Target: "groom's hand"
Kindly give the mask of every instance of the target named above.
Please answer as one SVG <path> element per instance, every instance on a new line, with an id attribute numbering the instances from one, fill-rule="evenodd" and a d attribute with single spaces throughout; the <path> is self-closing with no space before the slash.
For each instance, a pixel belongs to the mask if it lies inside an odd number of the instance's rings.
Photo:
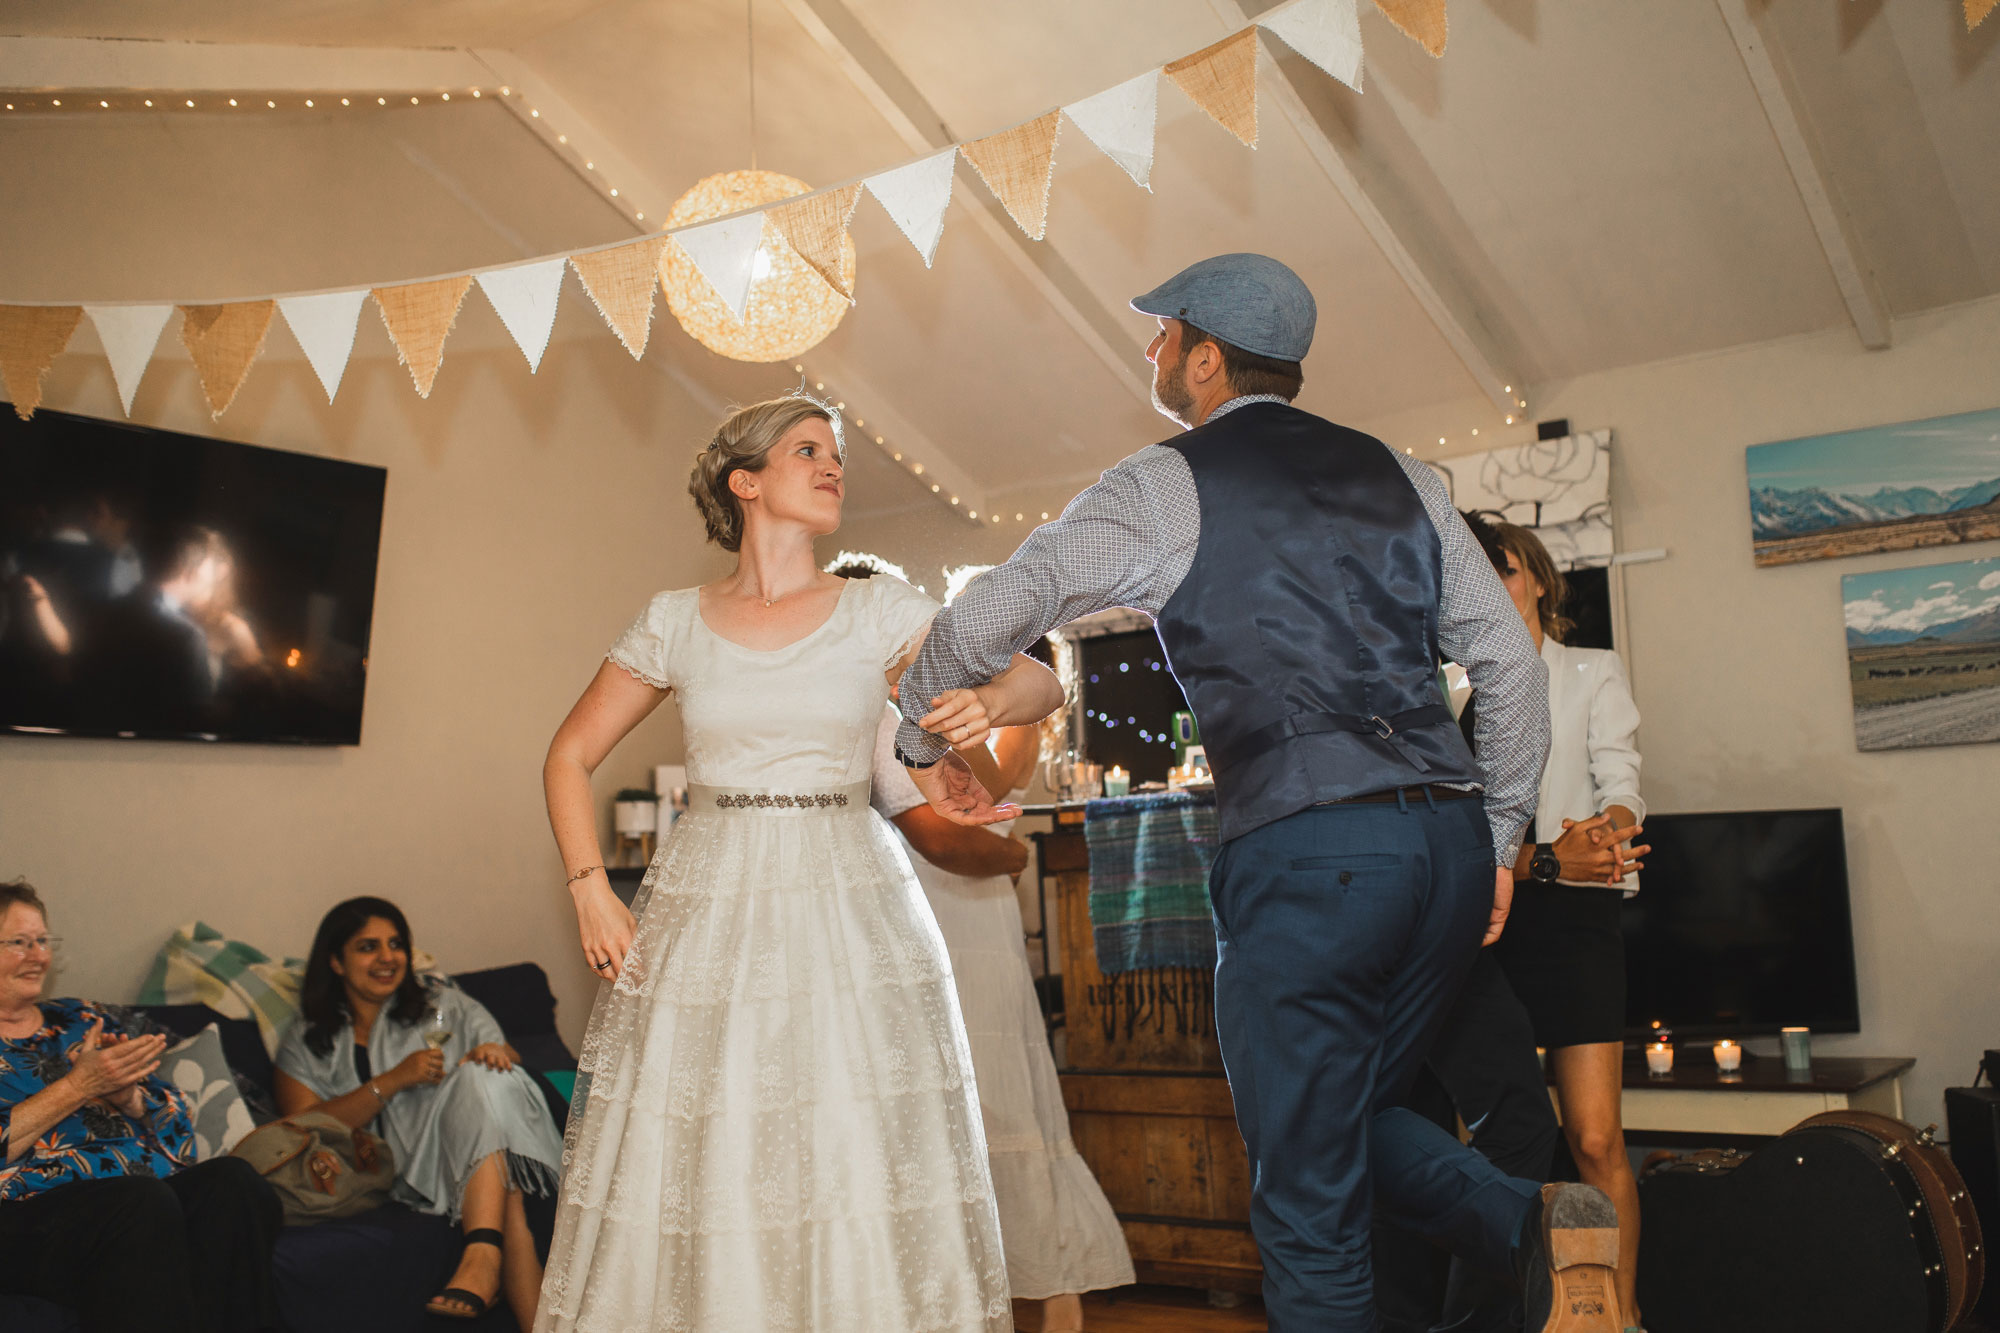
<path id="1" fill-rule="evenodd" d="M 1481 947 L 1491 946 L 1501 937 L 1510 911 L 1514 882 L 1513 867 L 1497 867 L 1496 871 L 1495 890 L 1489 923 Z"/>
<path id="2" fill-rule="evenodd" d="M 915 784 L 934 810 L 951 822 L 967 825 L 985 825 L 1013 818 L 1020 814 L 1020 806 L 1010 803 L 996 805 L 963 759 L 955 753 L 948 753 L 942 760 L 928 768 L 907 770 Z"/>

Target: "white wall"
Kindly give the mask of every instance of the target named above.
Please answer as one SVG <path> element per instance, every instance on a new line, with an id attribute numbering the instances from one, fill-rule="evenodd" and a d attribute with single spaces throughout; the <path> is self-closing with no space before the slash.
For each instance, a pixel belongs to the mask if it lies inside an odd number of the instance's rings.
<path id="1" fill-rule="evenodd" d="M 715 564 L 684 492 L 687 461 L 713 422 L 658 366 L 669 330 L 656 325 L 654 354 L 635 365 L 572 287 L 565 296 L 557 341 L 533 378 L 489 312 L 468 300 L 431 400 L 418 399 L 371 309 L 363 313 L 360 350 L 333 407 L 280 331 L 228 415 L 212 423 L 171 325 L 137 402 L 141 423 L 386 466 L 388 481 L 362 743 L 349 749 L 0 737 L 0 879 L 25 874 L 43 890 L 66 946 L 58 991 L 129 1001 L 165 934 L 195 917 L 274 953 L 303 953 L 320 914 L 343 896 L 380 893 L 405 907 L 417 942 L 455 971 L 532 958 L 550 972 L 564 1035 L 577 1044 L 593 992 L 540 796 L 540 764 L 552 732 L 614 638 L 656 590 L 711 578 Z M 118 419 L 120 407 L 87 325 L 50 377 L 47 407 Z M 626 741 L 597 775 L 601 803 L 620 785 L 650 786 L 650 765 L 679 757 L 678 721 L 668 704 Z"/>

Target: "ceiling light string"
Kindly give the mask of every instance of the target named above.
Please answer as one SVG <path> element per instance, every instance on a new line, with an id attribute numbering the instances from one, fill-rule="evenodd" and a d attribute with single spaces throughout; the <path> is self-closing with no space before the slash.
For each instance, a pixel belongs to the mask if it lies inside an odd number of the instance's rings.
<path id="1" fill-rule="evenodd" d="M 758 170 L 758 142 L 757 89 L 755 65 L 754 0 L 745 0 L 746 21 L 747 76 L 750 140 L 750 170 Z"/>

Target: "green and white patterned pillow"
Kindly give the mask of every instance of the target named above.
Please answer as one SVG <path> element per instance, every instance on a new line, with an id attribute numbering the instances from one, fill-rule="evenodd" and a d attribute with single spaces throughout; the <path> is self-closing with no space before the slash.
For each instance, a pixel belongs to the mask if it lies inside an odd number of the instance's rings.
<path id="1" fill-rule="evenodd" d="M 225 1058 L 219 1031 L 213 1022 L 197 1034 L 164 1052 L 158 1074 L 186 1095 L 200 1162 L 227 1154 L 255 1125 L 249 1108 L 244 1101 Z"/>

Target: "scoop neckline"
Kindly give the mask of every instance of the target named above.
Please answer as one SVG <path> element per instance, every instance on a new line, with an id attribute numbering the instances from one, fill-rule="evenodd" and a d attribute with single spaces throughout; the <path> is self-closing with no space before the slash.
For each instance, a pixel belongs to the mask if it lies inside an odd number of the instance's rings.
<path id="1" fill-rule="evenodd" d="M 695 620 L 706 633 L 718 641 L 742 652 L 762 656 L 784 653 L 808 642 L 825 631 L 839 614 L 844 605 L 847 594 L 854 585 L 865 580 L 846 579 L 838 592 L 834 606 L 820 624 L 793 641 L 775 648 L 767 649 L 753 648 L 722 635 L 707 623 L 700 602 L 701 587 L 694 588 Z"/>

